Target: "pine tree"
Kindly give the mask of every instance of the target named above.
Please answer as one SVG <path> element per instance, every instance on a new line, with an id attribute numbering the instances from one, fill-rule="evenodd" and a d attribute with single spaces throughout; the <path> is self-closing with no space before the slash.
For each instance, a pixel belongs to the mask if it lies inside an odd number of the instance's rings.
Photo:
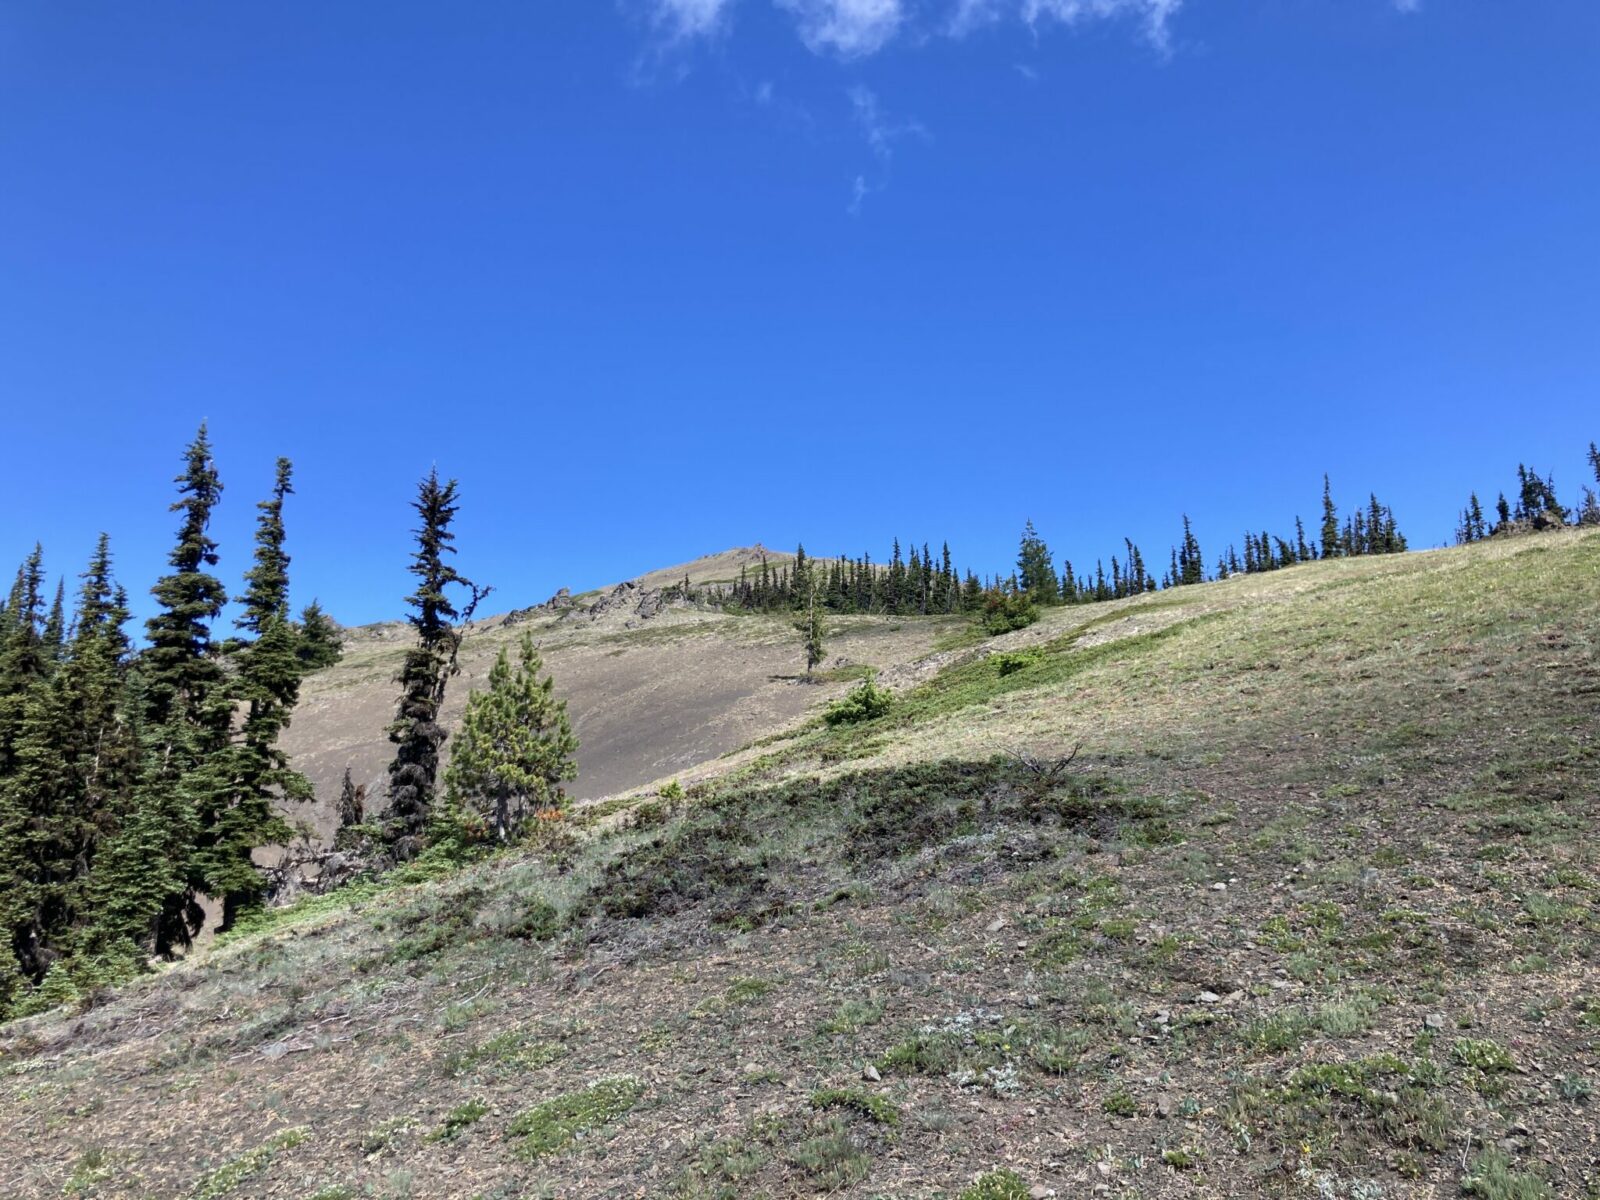
<path id="1" fill-rule="evenodd" d="M 1326 473 L 1324 479 L 1323 508 L 1323 519 L 1321 533 L 1321 546 L 1322 558 L 1326 559 L 1337 556 L 1340 550 L 1341 540 L 1337 510 L 1331 495 L 1331 483 L 1329 477 Z"/>
<path id="2" fill-rule="evenodd" d="M 1197 539 L 1194 535 L 1189 517 L 1185 514 L 1183 518 L 1183 541 L 1176 565 L 1177 569 L 1174 574 L 1174 582 L 1183 585 L 1190 585 L 1204 582 L 1204 568 L 1202 552 Z"/>
<path id="3" fill-rule="evenodd" d="M 230 647 L 237 665 L 232 692 L 246 710 L 237 740 L 207 765 L 210 799 L 200 810 L 201 837 L 194 856 L 198 885 L 223 904 L 221 929 L 230 929 L 241 911 L 260 902 L 264 879 L 251 858 L 255 848 L 289 839 L 292 831 L 276 810 L 277 800 L 304 801 L 313 797 L 310 782 L 290 767 L 287 755 L 277 744 L 297 701 L 302 669 L 299 653 L 301 638 L 289 620 L 289 557 L 285 550 L 284 501 L 292 492 L 292 467 L 287 459 L 278 459 L 273 494 L 260 504 L 253 566 L 245 575 L 247 586 L 237 627 L 255 635 L 253 640 Z"/>
<path id="4" fill-rule="evenodd" d="M 297 651 L 303 674 L 335 665 L 342 656 L 342 638 L 338 627 L 314 598 L 301 612 L 298 625 L 299 640 Z"/>
<path id="5" fill-rule="evenodd" d="M 211 515 L 223 491 L 212 454 L 205 424 L 185 452 L 185 471 L 177 477 L 180 497 L 170 508 L 182 515 L 177 542 L 168 559 L 172 570 L 151 588 L 161 610 L 147 622 L 148 646 L 140 656 L 141 696 L 146 706 L 143 725 L 151 742 L 144 756 L 138 808 L 143 812 L 156 812 L 167 825 L 162 834 L 172 876 L 184 883 L 162 897 L 150 948 L 161 954 L 188 942 L 203 918 L 196 897 L 204 881 L 196 871 L 194 838 L 201 828 L 201 813 L 213 815 L 222 800 L 233 710 L 224 670 L 211 642 L 211 627 L 228 599 L 222 582 L 206 570 L 218 562 L 217 546 L 208 533 Z"/>
<path id="6" fill-rule="evenodd" d="M 1059 584 L 1055 574 L 1051 553 L 1029 519 L 1021 536 L 1017 566 L 1019 586 L 1035 604 L 1047 605 L 1057 603 L 1059 596 Z"/>
<path id="7" fill-rule="evenodd" d="M 337 812 L 341 828 L 348 828 L 362 824 L 365 818 L 365 788 L 354 783 L 350 767 L 347 765 L 343 774 Z"/>
<path id="8" fill-rule="evenodd" d="M 432 813 L 441 749 L 447 735 L 438 719 L 449 679 L 456 671 L 461 632 L 455 621 L 464 615 L 454 607 L 447 589 L 464 586 L 472 596 L 464 614 L 467 620 L 488 589 L 479 589 L 447 562 L 446 556 L 455 553 L 450 526 L 457 511 L 458 484 L 453 480 L 441 484 L 434 470 L 422 482 L 413 506 L 422 519 L 410 573 L 416 577 L 416 589 L 406 600 L 413 610 L 408 620 L 417 633 L 417 644 L 406 653 L 399 678 L 403 693 L 388 737 L 397 748 L 389 769 L 389 803 L 385 836 L 397 858 L 412 858 L 419 850 Z"/>
<path id="9" fill-rule="evenodd" d="M 813 590 L 808 607 L 806 617 L 795 626 L 802 636 L 802 646 L 806 663 L 806 672 L 809 679 L 815 667 L 823 661 L 825 654 L 823 613 Z"/>
<path id="10" fill-rule="evenodd" d="M 519 643 L 519 661 L 513 669 L 506 648 L 502 648 L 489 675 L 488 688 L 470 694 L 464 719 L 445 777 L 446 801 L 453 812 L 467 812 L 487 820 L 496 839 L 503 842 L 515 837 L 531 813 L 564 807 L 565 797 L 559 784 L 576 776 L 575 753 L 579 744 L 570 729 L 565 702 L 554 699 L 552 678 L 539 678 L 543 665 L 530 632 L 524 632 Z"/>
<path id="11" fill-rule="evenodd" d="M 1595 476 L 1596 483 L 1600 485 L 1600 449 L 1595 442 L 1591 442 L 1589 446 L 1587 458 L 1590 465 Z"/>
<path id="12" fill-rule="evenodd" d="M 9 930 L 21 973 L 41 979 L 51 958 L 62 952 L 84 911 L 83 891 L 102 832 L 113 826 L 118 800 L 132 782 L 135 757 L 118 709 L 128 642 L 122 627 L 128 615 L 111 579 L 108 540 L 102 535 L 81 588 L 72 641 L 63 648 L 60 666 L 48 680 L 40 680 L 29 692 L 17 741 L 15 769 L 0 781 L 0 863 L 6 866 L 0 888 L 0 923 Z"/>

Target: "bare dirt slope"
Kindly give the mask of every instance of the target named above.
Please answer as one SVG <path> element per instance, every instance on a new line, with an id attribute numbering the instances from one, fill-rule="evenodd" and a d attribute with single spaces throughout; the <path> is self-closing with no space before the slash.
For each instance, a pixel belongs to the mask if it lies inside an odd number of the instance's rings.
<path id="1" fill-rule="evenodd" d="M 1334 562 L 1050 614 L 1000 659 L 957 653 L 875 720 L 834 728 L 806 722 L 720 763 L 686 796 L 588 804 L 546 841 L 462 867 L 407 870 L 279 913 L 107 998 L 0 1028 L 0 1195 L 210 1200 L 852 1197 L 1024 1200 L 1028 1197 L 1564 1200 L 1600 1196 L 1600 532 L 1569 532 L 1407 556 Z M 1065 772 L 1048 766 L 1081 744 Z"/>
<path id="2" fill-rule="evenodd" d="M 841 618 L 829 621 L 828 658 L 820 681 L 805 682 L 798 635 L 786 619 L 670 607 L 644 619 L 637 614 L 640 594 L 690 576 L 697 584 L 727 577 L 765 552 L 746 547 L 649 574 L 597 614 L 588 610 L 618 588 L 587 594 L 565 615 L 536 609 L 511 620 L 499 615 L 480 622 L 466 635 L 459 674 L 451 683 L 444 712 L 448 725 L 458 722 L 470 689 L 481 686 L 498 651 L 532 630 L 580 737 L 579 776 L 569 791 L 580 800 L 609 795 L 680 773 L 784 726 L 848 686 L 849 666 L 890 669 L 927 655 L 950 622 Z M 324 840 L 331 836 L 340 781 L 346 768 L 380 805 L 391 748 L 386 736 L 397 698 L 396 676 L 412 633 L 403 623 L 391 623 L 348 631 L 345 657 L 338 665 L 307 680 L 284 745 L 317 790 L 318 803 L 291 812 Z"/>

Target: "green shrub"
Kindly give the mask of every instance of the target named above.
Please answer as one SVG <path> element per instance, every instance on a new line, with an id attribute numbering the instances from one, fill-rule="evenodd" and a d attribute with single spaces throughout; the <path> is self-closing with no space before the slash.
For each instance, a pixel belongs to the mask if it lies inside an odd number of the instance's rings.
<path id="1" fill-rule="evenodd" d="M 991 659 L 1002 677 L 1014 674 L 1040 662 L 1043 657 L 1042 651 L 1036 647 L 1024 650 L 994 654 Z"/>
<path id="2" fill-rule="evenodd" d="M 513 1121 L 508 1130 L 509 1137 L 517 1140 L 517 1152 L 525 1158 L 536 1159 L 560 1153 L 590 1133 L 621 1118 L 636 1104 L 643 1091 L 643 1084 L 634 1077 L 622 1076 L 600 1080 L 581 1091 L 555 1097 L 524 1112 Z"/>
<path id="3" fill-rule="evenodd" d="M 1038 609 L 1026 593 L 1014 592 L 1006 594 L 991 594 L 985 600 L 980 622 L 983 629 L 992 637 L 1029 627 L 1039 619 Z"/>
<path id="4" fill-rule="evenodd" d="M 810 1107 L 820 1110 L 842 1108 L 854 1111 L 879 1124 L 891 1127 L 897 1126 L 900 1121 L 900 1110 L 886 1098 L 866 1092 L 858 1088 L 830 1088 L 816 1091 L 809 1098 Z"/>
<path id="5" fill-rule="evenodd" d="M 1508 1050 L 1499 1043 L 1491 1039 L 1477 1039 L 1463 1038 L 1457 1040 L 1452 1047 L 1452 1056 L 1462 1065 L 1486 1072 L 1514 1071 L 1515 1064 Z"/>
<path id="6" fill-rule="evenodd" d="M 997 1170 L 983 1175 L 969 1188 L 961 1193 L 959 1200 L 1028 1200 L 1030 1190 L 1020 1176 L 1009 1170 Z"/>
<path id="7" fill-rule="evenodd" d="M 888 712 L 894 701 L 893 693 L 877 686 L 873 677 L 869 675 L 857 686 L 840 699 L 829 705 L 824 714 L 824 720 L 830 726 L 857 723 L 874 719 Z"/>
<path id="8" fill-rule="evenodd" d="M 1484 1200 L 1554 1200 L 1555 1194 L 1547 1183 L 1536 1176 L 1525 1172 L 1514 1172 L 1511 1168 L 1511 1160 L 1501 1152 L 1490 1149 L 1476 1159 L 1470 1171 L 1461 1181 L 1462 1194 L 1480 1197 Z"/>

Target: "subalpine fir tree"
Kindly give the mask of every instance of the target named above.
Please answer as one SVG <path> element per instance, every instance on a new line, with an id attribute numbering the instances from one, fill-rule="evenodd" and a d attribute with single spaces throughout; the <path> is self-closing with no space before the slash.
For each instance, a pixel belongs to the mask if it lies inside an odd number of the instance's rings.
<path id="1" fill-rule="evenodd" d="M 1595 442 L 1591 442 L 1589 446 L 1587 459 L 1595 476 L 1596 484 L 1600 484 L 1600 449 Z"/>
<path id="2" fill-rule="evenodd" d="M 1297 562 L 1307 562 L 1313 559 L 1314 555 L 1305 535 L 1304 525 L 1302 520 L 1298 514 L 1295 519 L 1296 536 L 1295 553 Z"/>
<path id="3" fill-rule="evenodd" d="M 347 766 L 343 774 L 337 812 L 341 828 L 350 828 L 362 824 L 365 818 L 365 788 L 355 784 L 352 775 L 351 768 Z"/>
<path id="4" fill-rule="evenodd" d="M 577 739 L 572 734 L 564 700 L 554 699 L 552 677 L 540 678 L 542 663 L 531 632 L 524 632 L 519 643 L 519 659 L 514 669 L 503 646 L 490 673 L 486 690 L 472 692 L 445 778 L 447 804 L 451 812 L 485 820 L 494 839 L 503 842 L 517 836 L 531 813 L 565 807 L 561 783 L 576 776 Z"/>
<path id="5" fill-rule="evenodd" d="M 204 884 L 194 861 L 195 838 L 201 827 L 202 813 L 214 814 L 223 798 L 233 707 L 224 670 L 211 641 L 211 627 L 228 599 L 223 583 L 207 570 L 218 562 L 217 546 L 208 533 L 210 517 L 223 492 L 204 423 L 185 453 L 185 470 L 176 480 L 181 498 L 170 507 L 182 517 L 176 545 L 168 558 L 172 570 L 151 588 L 161 610 L 146 623 L 148 646 L 139 657 L 145 725 L 153 744 L 145 755 L 140 790 L 142 808 L 159 810 L 171 836 L 166 851 L 176 860 L 169 864 L 184 885 L 163 897 L 152 948 L 160 954 L 187 943 L 204 919 L 196 897 Z"/>
<path id="6" fill-rule="evenodd" d="M 42 631 L 42 645 L 48 670 L 52 670 L 59 664 L 65 653 L 66 634 L 65 599 L 65 587 L 64 580 L 59 580 L 52 605 Z"/>
<path id="7" fill-rule="evenodd" d="M 62 953 L 84 911 L 83 892 L 101 835 L 114 826 L 118 800 L 133 783 L 134 751 L 118 709 L 127 647 L 125 602 L 111 580 L 108 540 L 102 535 L 80 592 L 74 633 L 53 676 L 30 689 L 17 742 L 14 770 L 0 781 L 0 865 L 0 924 L 10 931 L 10 946 L 17 952 L 19 971 L 35 980 L 41 979 L 51 959 Z"/>
<path id="8" fill-rule="evenodd" d="M 1188 585 L 1204 582 L 1204 566 L 1202 552 L 1197 539 L 1193 532 L 1189 517 L 1185 514 L 1183 518 L 1184 537 L 1177 564 L 1178 570 L 1174 577 L 1177 583 Z"/>
<path id="9" fill-rule="evenodd" d="M 1059 597 L 1059 584 L 1055 574 L 1051 553 L 1029 519 L 1021 536 L 1017 564 L 1017 573 L 1020 587 L 1035 604 L 1047 605 L 1056 603 Z"/>
<path id="10" fill-rule="evenodd" d="M 313 797 L 310 782 L 290 767 L 287 754 L 277 745 L 298 698 L 301 675 L 300 636 L 290 621 L 288 565 L 283 518 L 284 499 L 292 493 L 292 467 L 287 459 L 278 459 L 273 494 L 260 504 L 253 567 L 245 574 L 244 610 L 235 625 L 255 638 L 230 646 L 235 665 L 233 695 L 244 707 L 242 727 L 227 753 L 208 764 L 213 786 L 208 789 L 211 799 L 199 812 L 201 832 L 194 867 L 205 891 L 223 904 L 221 929 L 231 928 L 240 912 L 260 901 L 264 879 L 251 858 L 255 848 L 289 839 L 292 832 L 275 807 L 278 800 L 303 801 Z"/>
<path id="11" fill-rule="evenodd" d="M 413 506 L 422 519 L 410 572 L 416 579 L 416 589 L 406 600 L 413 610 L 407 619 L 417 634 L 417 643 L 406 654 L 399 679 L 403 691 L 389 737 L 397 748 L 389 769 L 389 803 L 384 834 L 394 856 L 405 860 L 420 851 L 433 808 L 441 748 L 447 735 L 438 718 L 450 676 L 456 673 L 461 632 L 456 623 L 463 615 L 455 608 L 448 591 L 453 587 L 466 588 L 471 596 L 463 616 L 468 620 L 487 590 L 472 584 L 446 560 L 455 550 L 450 526 L 457 512 L 458 484 L 453 480 L 441 483 L 435 470 L 421 484 Z"/>
<path id="12" fill-rule="evenodd" d="M 0 618 L 0 778 L 9 773 L 13 765 L 13 744 L 21 724 L 27 695 L 48 674 L 49 662 L 43 639 L 42 587 L 44 578 L 42 548 L 38 544 L 20 567 Z"/>
<path id="13" fill-rule="evenodd" d="M 1338 556 L 1341 546 L 1341 536 L 1337 510 L 1331 495 L 1331 483 L 1329 477 L 1325 472 L 1324 481 L 1323 506 L 1323 519 L 1321 531 L 1321 557 L 1325 559 Z"/>
<path id="14" fill-rule="evenodd" d="M 822 662 L 825 656 L 825 631 L 822 607 L 818 604 L 816 595 L 813 590 L 804 619 L 796 623 L 796 629 L 800 632 L 808 679 L 812 674 L 815 667 Z"/>
<path id="15" fill-rule="evenodd" d="M 338 627 L 322 608 L 317 600 L 313 600 L 300 611 L 297 653 L 304 674 L 335 665 L 342 656 L 342 639 Z"/>

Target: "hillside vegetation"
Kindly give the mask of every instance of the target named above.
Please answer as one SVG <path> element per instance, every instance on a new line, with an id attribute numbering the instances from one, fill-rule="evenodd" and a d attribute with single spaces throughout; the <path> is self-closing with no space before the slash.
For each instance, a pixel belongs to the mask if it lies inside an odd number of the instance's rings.
<path id="1" fill-rule="evenodd" d="M 1037 625 L 973 647 L 951 637 L 874 720 L 828 725 L 816 714 L 696 772 L 690 787 L 581 805 L 538 845 L 447 872 L 422 860 L 387 878 L 275 912 L 81 1012 L 58 1011 L 0 1028 L 0 1153 L 7 1195 L 130 1197 L 446 1197 L 1047 1196 L 1570 1197 L 1600 1194 L 1594 1134 L 1600 1082 L 1600 869 L 1593 834 L 1600 792 L 1600 532 L 1566 531 L 1417 554 L 1328 561 L 1090 606 L 1049 609 Z"/>

